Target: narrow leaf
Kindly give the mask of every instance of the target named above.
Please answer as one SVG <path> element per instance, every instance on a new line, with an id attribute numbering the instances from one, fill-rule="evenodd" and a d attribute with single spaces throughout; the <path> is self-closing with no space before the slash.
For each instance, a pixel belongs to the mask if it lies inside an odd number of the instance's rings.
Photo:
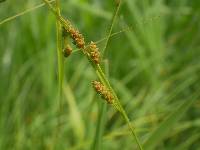
<path id="1" fill-rule="evenodd" d="M 194 96 L 186 101 L 175 110 L 174 111 L 166 120 L 162 122 L 158 128 L 154 131 L 146 141 L 144 144 L 144 149 L 147 150 L 151 150 L 153 149 L 166 137 L 170 130 L 184 114 L 190 108 L 197 98 L 197 95 Z"/>

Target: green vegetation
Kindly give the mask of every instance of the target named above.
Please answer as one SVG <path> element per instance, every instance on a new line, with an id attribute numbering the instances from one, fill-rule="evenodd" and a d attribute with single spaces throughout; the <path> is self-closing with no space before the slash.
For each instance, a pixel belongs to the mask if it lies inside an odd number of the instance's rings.
<path id="1" fill-rule="evenodd" d="M 139 141 L 145 150 L 160 149 L 197 150 L 200 146 L 200 121 L 199 116 L 200 100 L 200 47 L 199 43 L 200 37 L 200 2 L 185 0 L 180 1 L 156 0 L 123 0 L 119 10 L 117 1 L 97 0 L 77 0 L 57 1 L 57 13 L 61 8 L 61 15 L 72 23 L 84 36 L 86 42 L 96 41 L 100 50 L 104 55 L 101 65 L 102 69 L 87 60 L 81 51 L 71 44 L 73 48 L 72 54 L 68 58 L 63 58 L 61 50 L 61 32 L 60 23 L 47 7 L 40 0 L 32 1 L 20 0 L 16 2 L 7 0 L 0 3 L 0 73 L 1 80 L 0 85 L 0 149 L 14 149 L 19 150 L 34 149 L 59 149 L 82 150 L 94 149 L 98 150 L 123 149 L 130 150 L 139 148 L 133 140 L 129 127 L 134 127 Z M 117 109 L 127 121 L 126 114 L 131 122 L 127 124 L 117 111 L 96 94 L 90 81 L 97 80 L 98 76 L 104 85 L 110 90 L 117 102 Z M 105 69 L 106 79 L 102 72 Z M 54 6 L 55 2 L 51 1 Z"/>

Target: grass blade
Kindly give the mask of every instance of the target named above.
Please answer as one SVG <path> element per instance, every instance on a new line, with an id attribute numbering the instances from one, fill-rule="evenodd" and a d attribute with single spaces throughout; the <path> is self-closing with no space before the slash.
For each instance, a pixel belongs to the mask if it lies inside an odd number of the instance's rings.
<path id="1" fill-rule="evenodd" d="M 66 83 L 64 87 L 63 92 L 64 97 L 67 101 L 68 106 L 69 110 L 70 122 L 72 125 L 73 131 L 75 135 L 75 136 L 78 140 L 76 141 L 80 142 L 84 139 L 85 129 L 84 124 L 79 108 L 78 108 L 74 94 L 68 83 Z"/>
<path id="2" fill-rule="evenodd" d="M 92 147 L 91 149 L 94 150 L 101 150 L 102 148 L 102 143 L 101 145 L 102 141 L 103 133 L 105 125 L 106 113 L 107 107 L 106 107 L 107 105 L 105 103 L 99 102 L 99 113 L 98 118 L 96 131 L 95 136 Z"/>
<path id="3" fill-rule="evenodd" d="M 184 114 L 196 100 L 198 96 L 199 95 L 196 95 L 186 101 L 181 105 L 180 104 L 179 108 L 174 111 L 166 120 L 162 122 L 158 128 L 154 131 L 146 141 L 144 144 L 144 149 L 150 150 L 154 149 L 156 145 L 160 143 L 161 139 L 162 141 L 168 133 L 169 131 L 175 124 Z"/>
<path id="4" fill-rule="evenodd" d="M 44 6 L 45 4 L 46 3 L 41 3 L 41 4 L 34 6 L 23 11 L 19 13 L 17 13 L 17 14 L 4 19 L 1 21 L 0 20 L 0 25 L 4 24 L 5 23 L 9 22 L 17 18 L 26 14 L 35 10 Z M 51 3 L 55 1 L 56 0 L 50 0 L 52 1 L 48 1 Z"/>

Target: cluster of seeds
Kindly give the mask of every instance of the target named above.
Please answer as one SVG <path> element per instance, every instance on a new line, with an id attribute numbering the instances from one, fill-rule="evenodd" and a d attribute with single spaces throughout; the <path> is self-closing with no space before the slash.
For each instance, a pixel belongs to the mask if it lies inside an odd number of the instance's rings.
<path id="1" fill-rule="evenodd" d="M 80 33 L 79 32 L 79 31 L 75 29 L 71 26 L 70 26 L 68 30 L 67 29 L 68 33 L 70 33 L 71 38 L 74 40 L 74 44 L 79 48 L 80 48 L 84 49 L 85 47 L 85 43 L 83 35 Z"/>
<path id="2" fill-rule="evenodd" d="M 63 32 L 63 37 L 66 37 L 68 33 L 73 40 L 73 43 L 79 48 L 83 49 L 84 51 L 85 49 L 87 54 L 88 54 L 95 64 L 99 64 L 100 62 L 100 54 L 99 50 L 97 46 L 94 42 L 91 41 L 90 45 L 89 43 L 89 48 L 86 51 L 85 46 L 85 43 L 83 35 L 80 33 L 79 32 L 79 31 L 72 27 L 74 26 L 70 25 L 69 24 L 69 28 L 65 29 L 64 27 Z M 70 55 L 72 49 L 69 47 L 68 47 L 64 49 L 64 54 L 65 56 L 69 56 L 69 53 Z"/>
<path id="3" fill-rule="evenodd" d="M 108 104 L 113 104 L 114 100 L 114 98 L 112 94 L 103 84 L 98 81 L 92 81 L 92 84 L 97 93 L 101 95 L 102 98 L 106 100 Z"/>
<path id="4" fill-rule="evenodd" d="M 89 46 L 89 51 L 88 52 L 91 58 L 94 62 L 95 64 L 99 64 L 100 62 L 100 54 L 99 50 L 94 42 L 91 41 L 90 45 Z"/>

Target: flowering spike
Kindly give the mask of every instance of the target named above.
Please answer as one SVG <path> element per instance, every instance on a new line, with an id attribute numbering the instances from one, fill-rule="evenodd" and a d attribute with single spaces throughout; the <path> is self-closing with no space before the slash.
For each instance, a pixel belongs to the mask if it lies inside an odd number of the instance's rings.
<path id="1" fill-rule="evenodd" d="M 99 64 L 100 62 L 100 54 L 99 50 L 96 45 L 92 40 L 89 46 L 89 48 L 90 48 L 88 52 L 91 58 L 94 62 L 95 64 Z"/>
<path id="2" fill-rule="evenodd" d="M 73 40 L 73 43 L 79 48 L 80 48 L 84 49 L 85 47 L 85 43 L 83 35 L 70 24 L 68 27 L 69 28 L 64 28 L 63 31 L 63 36 L 68 35 L 65 33 L 69 33 L 69 34 Z"/>
<path id="3" fill-rule="evenodd" d="M 85 43 L 83 35 L 80 33 L 78 33 L 80 32 L 72 27 L 71 26 L 68 30 L 69 34 L 70 32 L 71 37 L 74 41 L 74 42 L 78 48 L 83 48 L 84 50 L 85 46 Z"/>
<path id="4" fill-rule="evenodd" d="M 92 81 L 92 84 L 97 93 L 101 95 L 102 98 L 106 100 L 108 104 L 113 104 L 114 102 L 114 97 L 110 91 L 110 90 L 107 89 L 103 84 L 98 81 Z"/>

